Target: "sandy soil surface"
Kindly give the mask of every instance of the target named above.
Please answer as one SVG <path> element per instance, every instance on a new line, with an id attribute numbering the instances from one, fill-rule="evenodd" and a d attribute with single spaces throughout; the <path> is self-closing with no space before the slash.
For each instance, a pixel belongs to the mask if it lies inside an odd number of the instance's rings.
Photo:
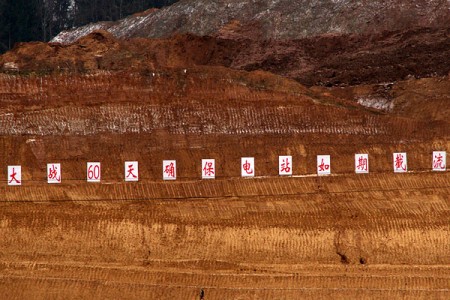
<path id="1" fill-rule="evenodd" d="M 450 270 L 449 266 L 448 197 L 450 190 L 448 174 L 421 173 L 404 175 L 384 174 L 355 176 L 351 175 L 321 178 L 261 178 L 246 180 L 187 181 L 172 183 L 147 182 L 120 184 L 66 184 L 62 187 L 1 188 L 9 200 L 1 201 L 1 292 L 7 298 L 69 299 L 90 298 L 128 298 L 199 299 L 200 288 L 205 291 L 205 299 L 239 299 L 346 298 L 430 298 L 445 299 L 449 294 Z"/>

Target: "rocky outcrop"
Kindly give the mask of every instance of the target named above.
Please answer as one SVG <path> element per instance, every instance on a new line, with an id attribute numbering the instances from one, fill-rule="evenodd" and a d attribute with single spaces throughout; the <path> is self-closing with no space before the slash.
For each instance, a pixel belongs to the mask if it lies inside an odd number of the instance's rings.
<path id="1" fill-rule="evenodd" d="M 241 31 L 253 32 L 250 36 L 257 36 L 263 39 L 295 39 L 330 33 L 339 34 L 380 32 L 384 30 L 402 30 L 418 26 L 434 27 L 448 24 L 450 19 L 449 1 L 443 0 L 384 0 L 303 0 L 299 1 L 283 0 L 259 0 L 255 1 L 239 0 L 183 0 L 160 10 L 151 10 L 144 13 L 130 16 L 117 22 L 89 24 L 83 27 L 61 33 L 53 39 L 54 42 L 65 43 L 70 43 L 95 30 L 102 29 L 109 31 L 118 38 L 145 37 L 152 38 L 167 37 L 177 33 L 191 33 L 197 35 L 214 35 L 220 32 L 222 28 L 231 22 L 241 22 Z"/>

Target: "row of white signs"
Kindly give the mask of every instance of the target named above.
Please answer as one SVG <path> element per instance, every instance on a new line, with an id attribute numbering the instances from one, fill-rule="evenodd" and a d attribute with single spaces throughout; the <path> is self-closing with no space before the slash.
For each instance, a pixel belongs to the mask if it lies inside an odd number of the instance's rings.
<path id="1" fill-rule="evenodd" d="M 47 180 L 49 184 L 57 183 L 61 183 L 62 179 L 61 164 L 58 163 L 47 164 Z M 124 175 L 125 181 L 139 181 L 139 176 L 138 161 L 126 161 L 124 167 Z M 101 162 L 87 162 L 87 182 L 101 182 Z M 317 175 L 327 175 L 331 174 L 331 160 L 330 155 L 317 155 Z M 241 160 L 241 177 L 255 177 L 255 162 L 254 157 L 243 157 Z M 215 159 L 202 159 L 202 179 L 215 179 L 216 171 Z M 176 160 L 163 160 L 163 180 L 176 180 L 177 177 Z M 355 154 L 355 172 L 359 174 L 369 173 L 369 158 L 368 154 Z M 399 173 L 407 172 L 407 153 L 393 153 L 393 164 L 394 172 Z M 442 151 L 434 151 L 433 158 L 432 171 L 446 171 L 446 152 Z M 22 181 L 22 177 L 21 166 L 8 166 L 8 185 L 21 185 Z M 279 175 L 284 176 L 292 175 L 292 156 L 279 156 Z"/>

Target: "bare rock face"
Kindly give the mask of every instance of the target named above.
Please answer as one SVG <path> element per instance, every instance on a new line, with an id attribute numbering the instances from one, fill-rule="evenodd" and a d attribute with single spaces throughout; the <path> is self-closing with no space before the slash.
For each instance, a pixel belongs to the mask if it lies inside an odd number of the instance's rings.
<path id="1" fill-rule="evenodd" d="M 366 33 L 379 32 L 385 30 L 402 30 L 418 26 L 434 27 L 448 24 L 450 19 L 449 1 L 443 0 L 390 0 L 386 1 L 378 0 L 302 0 L 298 1 L 284 0 L 259 0 L 255 1 L 239 0 L 185 0 L 160 10 L 150 10 L 143 13 L 130 16 L 117 22 L 103 22 L 89 25 L 60 33 L 53 41 L 63 43 L 70 43 L 95 30 L 103 29 L 108 31 L 118 38 L 143 37 L 167 37 L 175 33 L 190 33 L 198 35 L 214 35 L 220 33 L 221 29 L 231 22 L 239 22 L 241 30 L 247 27 L 246 31 L 255 32 L 261 39 L 295 39 L 317 35 L 331 33 L 345 34 L 352 33 Z"/>

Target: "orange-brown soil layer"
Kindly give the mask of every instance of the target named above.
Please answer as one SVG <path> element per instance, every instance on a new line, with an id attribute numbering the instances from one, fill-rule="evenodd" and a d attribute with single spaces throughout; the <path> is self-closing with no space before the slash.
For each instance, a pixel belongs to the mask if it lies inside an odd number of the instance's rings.
<path id="1" fill-rule="evenodd" d="M 50 294 L 57 298 L 171 298 L 198 299 L 200 288 L 204 289 L 208 299 L 285 299 L 303 297 L 389 297 L 446 298 L 449 293 L 450 270 L 449 265 L 448 196 L 450 192 L 449 175 L 421 173 L 405 175 L 385 174 L 356 176 L 350 175 L 335 177 L 238 179 L 163 183 L 150 182 L 113 184 L 66 183 L 61 186 L 47 186 L 1 189 L 7 200 L 1 201 L 0 291 L 9 298 L 48 298 Z"/>
<path id="2" fill-rule="evenodd" d="M 146 72 L 99 72 L 86 75 L 19 76 L 0 75 L 0 166 L 20 164 L 23 170 L 23 187 L 7 187 L 6 172 L 2 172 L 0 186 L 0 290 L 3 298 L 66 299 L 119 298 L 198 299 L 201 287 L 205 292 L 205 299 L 394 298 L 446 299 L 450 294 L 449 172 L 431 172 L 431 155 L 434 150 L 450 151 L 448 113 L 448 77 L 397 82 L 383 94 L 392 108 L 382 110 L 361 106 L 359 101 L 380 101 L 379 86 L 328 89 L 304 87 L 296 82 L 263 72 L 234 71 L 221 67 L 191 67 L 178 69 L 157 69 Z M 331 154 L 332 177 L 315 177 L 315 159 L 317 154 Z M 123 183 L 123 162 L 138 159 L 141 179 L 138 183 Z M 84 181 L 87 161 L 100 161 L 102 165 L 102 184 L 89 184 Z M 46 164 L 50 162 L 61 162 L 63 183 L 54 187 L 46 184 Z M 240 179 L 240 156 L 255 156 L 257 179 Z M 201 158 L 216 158 L 217 180 L 200 181 Z M 277 174 L 278 155 L 293 155 L 294 177 L 280 178 Z M 177 159 L 178 177 L 176 182 L 161 181 L 163 159 Z M 354 153 L 369 153 L 371 174 L 354 175 Z M 408 174 L 393 174 L 392 152 L 408 152 Z M 429 98 L 442 107 L 407 105 L 409 101 L 422 102 Z M 419 85 L 423 93 L 415 93 Z"/>

